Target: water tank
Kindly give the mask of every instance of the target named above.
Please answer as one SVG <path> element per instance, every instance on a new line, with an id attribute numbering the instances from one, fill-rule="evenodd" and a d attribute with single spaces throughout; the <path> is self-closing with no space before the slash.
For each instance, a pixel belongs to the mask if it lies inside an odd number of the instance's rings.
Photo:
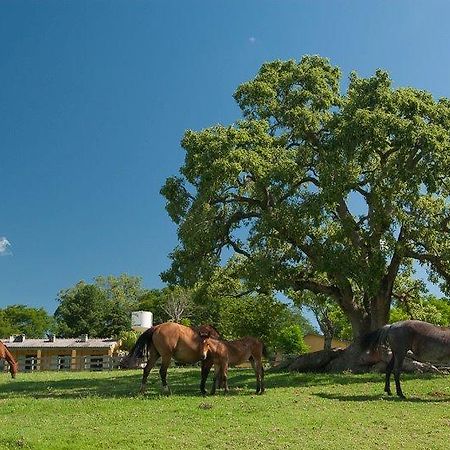
<path id="1" fill-rule="evenodd" d="M 133 311 L 131 317 L 132 329 L 139 332 L 142 332 L 152 327 L 153 323 L 153 316 L 152 312 L 148 311 Z"/>

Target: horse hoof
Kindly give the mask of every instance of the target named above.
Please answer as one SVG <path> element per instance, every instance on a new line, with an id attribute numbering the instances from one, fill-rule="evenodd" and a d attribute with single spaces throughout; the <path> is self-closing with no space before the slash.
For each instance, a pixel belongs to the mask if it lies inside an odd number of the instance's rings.
<path id="1" fill-rule="evenodd" d="M 167 386 L 163 386 L 163 393 L 168 396 L 171 395 L 171 391 L 169 387 Z"/>

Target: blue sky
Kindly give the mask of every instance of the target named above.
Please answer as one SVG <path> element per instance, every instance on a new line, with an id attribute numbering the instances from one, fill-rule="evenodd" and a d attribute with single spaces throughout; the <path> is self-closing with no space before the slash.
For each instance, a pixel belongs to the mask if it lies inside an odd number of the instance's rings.
<path id="1" fill-rule="evenodd" d="M 147 288 L 163 287 L 158 275 L 169 266 L 168 254 L 176 244 L 176 230 L 167 215 L 159 191 L 166 178 L 177 173 L 184 156 L 179 143 L 185 129 L 200 129 L 218 123 L 231 123 L 240 117 L 232 95 L 238 84 L 252 78 L 263 62 L 276 59 L 300 59 L 303 54 L 321 54 L 340 66 L 346 78 L 352 69 L 366 77 L 379 67 L 387 69 L 397 86 L 409 85 L 431 91 L 437 97 L 450 97 L 450 26 L 450 4 L 445 1 L 287 1 L 242 0 L 166 1 L 3 0 L 0 4 L 0 195 L 0 307 L 18 303 L 55 310 L 57 292 L 83 279 L 90 282 L 94 276 L 125 273 L 142 276 Z"/>

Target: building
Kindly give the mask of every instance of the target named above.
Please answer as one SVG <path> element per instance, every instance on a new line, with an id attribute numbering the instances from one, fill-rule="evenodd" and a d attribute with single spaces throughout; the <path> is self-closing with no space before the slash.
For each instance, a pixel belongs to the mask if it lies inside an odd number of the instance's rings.
<path id="1" fill-rule="evenodd" d="M 304 336 L 304 342 L 309 346 L 309 352 L 314 352 L 319 351 L 324 349 L 324 337 L 325 336 L 313 333 L 310 333 Z M 334 348 L 345 348 L 349 346 L 350 342 L 337 339 L 333 339 L 331 347 Z"/>
<path id="2" fill-rule="evenodd" d="M 22 335 L 13 337 L 8 340 L 3 341 L 19 364 L 19 370 L 25 372 L 44 370 L 102 370 L 115 368 L 118 364 L 117 352 L 120 342 L 109 339 L 105 339 L 89 338 L 86 334 L 80 338 L 64 339 L 52 336 L 47 339 L 29 339 Z"/>

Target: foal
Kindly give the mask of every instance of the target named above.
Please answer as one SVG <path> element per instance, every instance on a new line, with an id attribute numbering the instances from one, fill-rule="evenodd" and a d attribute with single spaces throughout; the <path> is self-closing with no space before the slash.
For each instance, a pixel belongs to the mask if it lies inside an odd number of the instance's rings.
<path id="1" fill-rule="evenodd" d="M 209 356 L 212 358 L 214 364 L 215 372 L 211 394 L 214 395 L 217 388 L 223 387 L 225 393 L 228 392 L 227 373 L 229 365 L 237 365 L 245 362 L 250 361 L 255 372 L 257 384 L 256 389 L 256 394 L 262 394 L 264 391 L 264 370 L 262 364 L 262 356 L 264 353 L 264 346 L 262 342 L 256 338 L 250 336 L 237 340 L 231 341 L 219 340 L 206 336 L 202 336 L 202 342 L 200 348 L 203 361 Z"/>

